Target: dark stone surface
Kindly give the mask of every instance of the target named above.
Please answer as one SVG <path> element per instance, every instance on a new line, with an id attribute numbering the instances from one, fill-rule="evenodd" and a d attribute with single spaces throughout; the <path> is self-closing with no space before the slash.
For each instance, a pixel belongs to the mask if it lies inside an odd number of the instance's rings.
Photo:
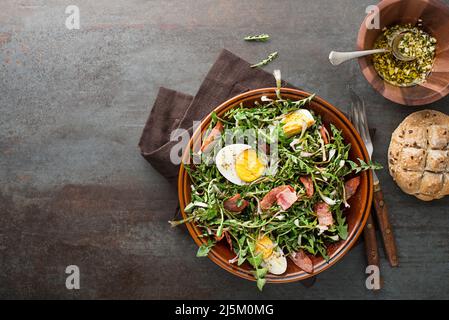
<path id="1" fill-rule="evenodd" d="M 322 1 L 237 1 L 233 0 L 209 1 L 77 0 L 81 13 L 81 29 L 70 31 L 65 28 L 65 4 L 55 0 L 5 1 L 0 6 L 0 298 L 292 298 L 296 299 L 323 298 L 379 299 L 390 298 L 449 298 L 449 274 L 448 199 L 424 203 L 402 193 L 385 170 L 379 174 L 396 233 L 401 265 L 397 270 L 390 268 L 381 251 L 384 289 L 376 294 L 365 289 L 365 258 L 362 244 L 358 245 L 339 263 L 319 276 L 314 286 L 308 289 L 298 283 L 267 286 L 261 294 L 253 283 L 234 277 L 207 260 L 195 258 L 196 247 L 185 228 L 170 229 L 167 222 L 171 218 L 177 201 L 175 192 L 141 157 L 137 148 L 138 139 L 160 85 L 194 94 L 222 46 L 250 61 L 257 61 L 273 51 L 279 50 L 279 58 L 265 69 L 281 68 L 285 80 L 316 93 L 347 111 L 350 100 L 345 88 L 350 80 L 367 103 L 370 122 L 376 127 L 375 158 L 386 166 L 386 153 L 391 133 L 406 115 L 420 109 L 396 105 L 382 98 L 364 80 L 355 61 L 335 68 L 327 62 L 328 51 L 354 49 L 358 28 L 371 1 L 364 0 Z M 65 267 L 72 264 L 79 265 L 81 272 L 81 290 L 68 291 L 65 287 Z M 243 35 L 268 32 L 273 39 L 265 44 L 243 42 Z M 446 112 L 447 98 L 428 107 Z"/>

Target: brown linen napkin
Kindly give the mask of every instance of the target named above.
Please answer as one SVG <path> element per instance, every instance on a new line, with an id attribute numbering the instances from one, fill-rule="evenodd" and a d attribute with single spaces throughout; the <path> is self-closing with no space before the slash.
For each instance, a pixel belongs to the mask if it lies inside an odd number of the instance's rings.
<path id="1" fill-rule="evenodd" d="M 139 144 L 141 155 L 174 186 L 176 183 L 179 166 L 174 164 L 170 161 L 170 150 L 178 141 L 170 141 L 170 133 L 176 129 L 188 129 L 191 133 L 193 121 L 200 121 L 216 107 L 223 102 L 236 95 L 251 90 L 266 87 L 272 87 L 276 85 L 273 75 L 259 68 L 251 68 L 249 63 L 227 50 L 223 49 L 201 85 L 195 97 L 162 87 L 160 88 L 155 102 L 145 126 Z M 283 81 L 282 87 L 295 88 Z"/>

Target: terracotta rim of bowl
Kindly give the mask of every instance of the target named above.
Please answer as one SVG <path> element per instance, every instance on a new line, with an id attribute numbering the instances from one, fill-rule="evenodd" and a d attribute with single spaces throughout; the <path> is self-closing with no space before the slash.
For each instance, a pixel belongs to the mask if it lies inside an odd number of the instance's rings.
<path id="1" fill-rule="evenodd" d="M 313 275 L 302 271 L 289 275 L 272 276 L 268 274 L 266 278 L 268 283 L 284 283 L 302 280 L 316 275 L 329 268 L 342 258 L 353 246 L 362 232 L 370 212 L 373 195 L 373 178 L 371 172 L 364 172 L 367 176 L 368 187 L 367 185 L 368 194 L 362 208 L 362 217 L 352 232 L 337 251 L 333 253 L 328 262 L 324 261 L 314 268 Z M 355 140 L 363 155 L 363 160 L 368 161 L 369 157 L 364 144 L 360 136 L 351 123 L 338 109 L 326 101 L 316 95 L 313 101 L 319 104 L 333 113 L 347 126 Z M 258 98 L 264 94 L 271 94 L 275 93 L 276 88 L 262 88 L 249 91 L 238 95 L 226 101 L 213 110 L 218 113 L 228 110 L 241 100 L 251 98 Z M 245 279 L 255 281 L 254 277 L 252 273 L 237 266 L 230 264 L 226 259 L 219 255 L 212 249 L 208 256 L 211 260 L 222 268 L 233 274 Z M 188 175 L 181 164 L 178 179 L 178 195 L 180 204 L 180 208 L 183 218 L 188 217 L 184 211 L 185 205 L 190 201 L 187 197 L 187 193 L 190 186 L 187 182 Z M 211 112 L 202 120 L 201 125 L 195 131 L 183 156 L 183 162 L 188 158 L 193 142 L 202 131 L 206 129 L 211 120 Z M 199 229 L 192 223 L 186 223 L 189 233 L 199 247 L 204 243 L 199 236 Z M 281 88 L 281 93 L 290 94 L 303 98 L 310 96 L 311 94 L 307 92 L 295 89 L 285 88 Z"/>
<path id="2" fill-rule="evenodd" d="M 433 85 L 426 86 L 425 83 L 419 86 L 425 89 L 426 94 L 418 98 L 408 99 L 404 92 L 415 87 L 407 87 L 403 88 L 391 85 L 383 80 L 378 74 L 370 62 L 369 57 L 362 57 L 358 59 L 359 66 L 363 75 L 373 88 L 388 100 L 402 105 L 413 106 L 421 106 L 429 104 L 439 100 L 449 94 L 449 83 L 439 91 L 432 90 Z M 366 27 L 366 22 L 369 16 L 368 14 L 364 19 L 360 27 L 357 39 L 357 50 L 364 50 L 369 48 L 364 48 L 364 39 L 366 38 L 368 30 Z M 449 7 L 441 2 L 434 0 L 419 0 L 419 2 L 428 3 L 449 15 Z M 376 5 L 379 9 L 379 13 L 381 16 L 383 10 L 387 7 L 403 1 L 405 0 L 384 0 Z"/>

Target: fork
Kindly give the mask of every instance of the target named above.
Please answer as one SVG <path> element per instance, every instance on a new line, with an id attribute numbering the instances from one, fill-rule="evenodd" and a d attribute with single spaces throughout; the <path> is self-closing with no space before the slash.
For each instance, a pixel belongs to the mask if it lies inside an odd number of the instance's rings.
<path id="1" fill-rule="evenodd" d="M 377 240 L 376 233 L 374 225 L 374 221 L 371 212 L 368 216 L 366 224 L 363 231 L 365 251 L 368 265 L 370 266 L 373 265 L 377 266 L 380 270 L 380 264 L 378 250 Z M 351 105 L 351 110 L 349 116 L 351 122 L 354 123 L 354 115 L 353 105 Z"/>
<path id="2" fill-rule="evenodd" d="M 385 249 L 386 255 L 391 266 L 395 267 L 399 265 L 397 254 L 397 249 L 392 227 L 388 217 L 388 213 L 380 183 L 376 173 L 372 171 L 373 175 L 374 193 L 374 202 L 375 210 Z M 351 87 L 348 87 L 351 97 L 352 102 L 351 107 L 351 117 L 354 124 L 361 137 L 365 144 L 370 160 L 373 153 L 373 146 L 369 132 L 368 124 L 365 107 L 363 100 L 355 93 Z"/>

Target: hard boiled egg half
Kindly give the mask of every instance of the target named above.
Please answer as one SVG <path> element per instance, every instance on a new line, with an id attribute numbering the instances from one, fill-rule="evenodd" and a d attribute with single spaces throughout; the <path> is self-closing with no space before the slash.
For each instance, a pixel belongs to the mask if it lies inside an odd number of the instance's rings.
<path id="1" fill-rule="evenodd" d="M 223 148 L 218 152 L 215 160 L 218 170 L 226 179 L 235 184 L 239 185 L 243 185 L 256 180 L 263 175 L 266 169 L 266 158 L 262 155 L 257 153 L 257 151 L 250 146 L 245 144 L 233 144 Z"/>
<path id="2" fill-rule="evenodd" d="M 255 250 L 256 254 L 262 254 L 262 260 L 263 258 L 262 266 L 266 267 L 268 271 L 273 274 L 278 275 L 282 274 L 286 271 L 287 267 L 287 261 L 285 256 L 281 248 L 276 245 L 267 235 L 261 237 L 256 241 L 256 245 Z"/>
<path id="3" fill-rule="evenodd" d="M 314 119 L 312 114 L 308 110 L 304 109 L 299 109 L 288 114 L 283 118 L 281 122 L 283 125 L 282 130 L 283 128 L 284 134 L 288 137 L 290 137 L 300 133 L 304 130 L 310 127 L 315 123 L 315 119 Z"/>

